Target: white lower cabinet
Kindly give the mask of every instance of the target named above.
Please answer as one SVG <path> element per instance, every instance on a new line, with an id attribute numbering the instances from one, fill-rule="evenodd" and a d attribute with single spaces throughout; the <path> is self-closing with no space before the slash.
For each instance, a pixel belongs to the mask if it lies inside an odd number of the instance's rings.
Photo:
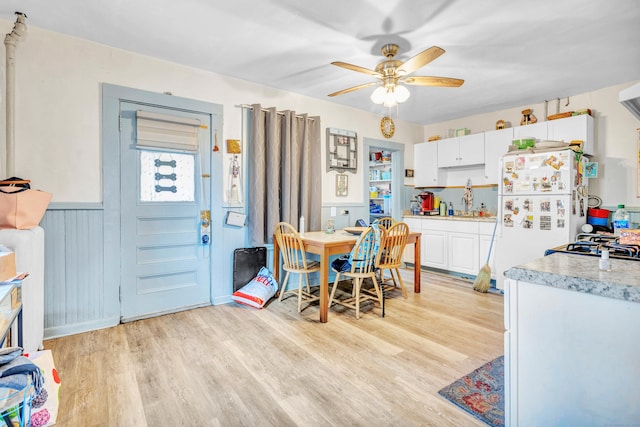
<path id="1" fill-rule="evenodd" d="M 410 232 L 422 232 L 422 220 L 418 218 L 404 218 L 403 220 L 408 226 Z M 414 244 L 407 244 L 404 250 L 403 255 L 403 262 L 414 264 L 415 263 L 414 254 Z M 423 252 L 423 241 L 421 237 L 421 257 Z"/>
<path id="2" fill-rule="evenodd" d="M 478 234 L 449 232 L 448 235 L 448 241 L 449 263 L 448 270 L 466 274 L 477 275 L 478 271 L 478 244 L 479 238 Z"/>
<path id="3" fill-rule="evenodd" d="M 421 231 L 421 265 L 427 267 L 476 276 L 481 266 L 485 264 L 494 224 L 490 222 L 421 218 L 404 218 L 411 231 Z M 414 263 L 413 248 L 406 248 L 404 254 L 404 262 Z M 492 253 L 490 267 L 493 260 Z"/>
<path id="4" fill-rule="evenodd" d="M 442 269 L 448 269 L 448 253 L 447 249 L 448 243 L 447 236 L 447 232 L 434 230 L 422 230 L 422 236 L 421 257 L 422 265 Z"/>
<path id="5" fill-rule="evenodd" d="M 492 243 L 492 236 L 495 224 L 487 223 L 479 223 L 479 267 L 483 267 L 485 263 L 488 263 L 491 270 L 491 278 L 496 279 L 496 271 L 494 259 L 495 243 L 495 239 L 493 239 L 493 249 L 491 249 L 490 258 L 487 262 L 487 257 L 489 254 L 490 247 Z"/>

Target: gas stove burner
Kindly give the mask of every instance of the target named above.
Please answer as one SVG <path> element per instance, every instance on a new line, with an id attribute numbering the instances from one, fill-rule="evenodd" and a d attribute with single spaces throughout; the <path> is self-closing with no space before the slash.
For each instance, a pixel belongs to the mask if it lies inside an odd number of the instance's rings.
<path id="1" fill-rule="evenodd" d="M 597 253 L 600 244 L 596 242 L 586 241 L 580 241 L 571 243 L 566 246 L 566 252 L 592 253 Z"/>
<path id="2" fill-rule="evenodd" d="M 616 241 L 616 237 L 614 235 L 610 235 L 595 233 L 579 233 L 576 237 L 576 241 L 587 241 L 601 243 Z"/>
<path id="3" fill-rule="evenodd" d="M 640 254 L 640 246 L 638 245 L 622 244 L 614 242 L 604 243 L 603 247 L 608 248 L 611 254 L 626 256 L 634 258 L 638 258 Z"/>

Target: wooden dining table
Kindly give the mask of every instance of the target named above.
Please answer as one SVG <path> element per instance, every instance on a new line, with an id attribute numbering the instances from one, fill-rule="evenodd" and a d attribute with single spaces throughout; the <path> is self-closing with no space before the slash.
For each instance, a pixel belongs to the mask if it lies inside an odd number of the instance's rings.
<path id="1" fill-rule="evenodd" d="M 320 256 L 320 323 L 326 323 L 328 319 L 329 260 L 330 256 L 334 255 L 350 253 L 359 236 L 351 234 L 344 230 L 338 230 L 333 233 L 329 234 L 324 231 L 316 231 L 306 232 L 301 237 L 306 251 Z M 420 239 L 421 233 L 417 232 L 410 232 L 408 238 L 408 244 L 414 244 L 414 293 L 420 293 Z M 277 241 L 274 237 L 273 270 L 275 279 L 279 281 L 280 261 L 280 253 Z"/>

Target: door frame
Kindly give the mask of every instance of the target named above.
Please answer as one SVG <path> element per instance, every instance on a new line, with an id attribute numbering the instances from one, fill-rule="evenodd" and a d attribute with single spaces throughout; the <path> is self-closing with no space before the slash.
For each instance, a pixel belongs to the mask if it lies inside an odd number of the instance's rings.
<path id="1" fill-rule="evenodd" d="M 120 256 L 121 247 L 120 242 L 121 229 L 120 180 L 120 105 L 122 101 L 190 111 L 211 116 L 211 141 L 222 135 L 223 109 L 221 105 L 159 93 L 151 92 L 104 83 L 101 86 L 102 92 L 101 130 L 102 140 L 102 168 L 104 216 L 103 220 L 104 246 L 104 262 L 105 306 L 114 308 L 117 313 L 111 313 L 120 319 L 120 277 L 121 273 Z M 222 236 L 223 211 L 219 208 L 222 204 L 222 168 L 222 155 L 211 154 L 211 181 L 209 198 L 211 209 L 211 236 Z M 211 274 L 224 268 L 222 257 L 209 256 Z M 211 254 L 221 251 L 224 245 L 221 239 L 212 238 L 210 248 Z M 209 285 L 211 301 L 213 294 L 211 279 Z"/>
<path id="2" fill-rule="evenodd" d="M 391 152 L 392 158 L 391 172 L 392 176 L 391 192 L 392 196 L 392 217 L 398 221 L 402 220 L 403 206 L 402 199 L 404 195 L 403 189 L 404 185 L 404 160 L 405 144 L 382 140 L 365 137 L 363 139 L 363 150 L 366 168 L 363 174 L 363 179 L 364 199 L 368 213 L 369 193 L 369 184 L 368 179 L 369 157 L 368 159 L 370 149 L 375 148 Z"/>

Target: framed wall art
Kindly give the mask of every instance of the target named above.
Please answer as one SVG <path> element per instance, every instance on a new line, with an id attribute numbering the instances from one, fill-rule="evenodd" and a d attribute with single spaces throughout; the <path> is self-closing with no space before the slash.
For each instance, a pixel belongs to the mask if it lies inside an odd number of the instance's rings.
<path id="1" fill-rule="evenodd" d="M 357 136 L 356 132 L 332 128 L 327 128 L 326 142 L 327 144 L 327 155 L 326 159 L 327 165 L 327 171 L 335 170 L 341 172 L 348 171 L 353 173 L 357 173 L 357 159 L 358 155 L 357 144 Z"/>
<path id="2" fill-rule="evenodd" d="M 348 196 L 348 175 L 346 174 L 337 174 L 336 177 L 336 196 L 340 197 L 344 197 Z"/>

